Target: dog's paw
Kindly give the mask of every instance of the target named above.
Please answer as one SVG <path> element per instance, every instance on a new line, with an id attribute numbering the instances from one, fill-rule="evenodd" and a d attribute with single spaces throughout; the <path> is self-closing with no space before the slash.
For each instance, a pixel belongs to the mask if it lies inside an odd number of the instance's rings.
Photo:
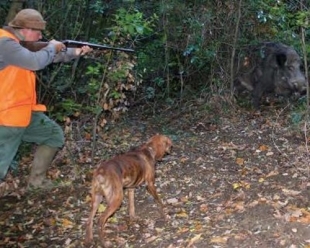
<path id="1" fill-rule="evenodd" d="M 103 247 L 108 248 L 113 247 L 113 243 L 111 241 L 105 240 L 102 238 L 100 239 L 100 243 L 101 243 Z"/>
<path id="2" fill-rule="evenodd" d="M 92 244 L 92 240 L 86 239 L 85 239 L 83 243 L 84 245 L 84 247 L 91 247 Z"/>
<path id="3" fill-rule="evenodd" d="M 142 220 L 142 219 L 135 215 L 136 216 L 129 216 L 128 223 L 129 225 L 133 225 L 132 224 L 141 220 Z"/>

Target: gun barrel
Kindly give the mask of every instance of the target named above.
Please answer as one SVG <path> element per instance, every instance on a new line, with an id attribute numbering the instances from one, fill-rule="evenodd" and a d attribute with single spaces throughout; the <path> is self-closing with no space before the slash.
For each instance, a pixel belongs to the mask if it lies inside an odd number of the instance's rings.
<path id="1" fill-rule="evenodd" d="M 61 42 L 63 43 L 68 47 L 77 47 L 88 46 L 94 49 L 103 50 L 114 50 L 128 52 L 136 52 L 132 49 L 126 48 L 113 47 L 105 45 L 101 45 L 93 43 L 77 41 L 73 40 L 65 40 Z"/>
<path id="2" fill-rule="evenodd" d="M 105 45 L 101 45 L 93 43 L 77 41 L 73 40 L 65 40 L 61 42 L 67 47 L 77 47 L 88 46 L 94 49 L 103 50 L 113 50 L 127 52 L 136 52 L 132 49 L 126 48 L 113 47 Z M 44 47 L 48 45 L 48 42 L 44 42 L 38 41 L 39 42 L 27 41 L 20 41 L 20 44 L 25 47 L 31 51 L 35 52 L 40 50 Z"/>

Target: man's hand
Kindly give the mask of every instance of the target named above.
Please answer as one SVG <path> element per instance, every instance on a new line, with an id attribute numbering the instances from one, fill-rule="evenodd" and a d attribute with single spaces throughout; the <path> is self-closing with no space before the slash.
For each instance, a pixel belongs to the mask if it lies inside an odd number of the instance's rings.
<path id="1" fill-rule="evenodd" d="M 53 44 L 55 46 L 56 52 L 57 53 L 62 52 L 60 51 L 65 51 L 66 49 L 66 47 L 63 43 L 53 39 L 53 41 L 52 39 L 49 43 Z"/>
<path id="2" fill-rule="evenodd" d="M 80 48 L 76 48 L 75 51 L 76 55 L 84 55 L 94 50 L 88 46 L 84 46 Z"/>

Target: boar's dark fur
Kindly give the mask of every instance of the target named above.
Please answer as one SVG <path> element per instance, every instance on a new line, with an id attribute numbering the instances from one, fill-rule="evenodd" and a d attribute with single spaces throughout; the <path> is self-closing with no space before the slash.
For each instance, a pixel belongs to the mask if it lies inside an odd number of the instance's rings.
<path id="1" fill-rule="evenodd" d="M 242 62 L 240 63 L 235 83 L 237 93 L 245 89 L 252 92 L 252 98 L 253 104 L 256 109 L 259 109 L 261 99 L 264 93 L 271 92 L 280 95 L 288 96 L 294 93 L 303 94 L 306 92 L 307 82 L 305 77 L 301 69 L 301 65 L 302 65 L 300 57 L 294 48 L 280 43 L 266 42 L 258 45 L 248 50 L 249 52 L 246 56 L 242 58 Z"/>

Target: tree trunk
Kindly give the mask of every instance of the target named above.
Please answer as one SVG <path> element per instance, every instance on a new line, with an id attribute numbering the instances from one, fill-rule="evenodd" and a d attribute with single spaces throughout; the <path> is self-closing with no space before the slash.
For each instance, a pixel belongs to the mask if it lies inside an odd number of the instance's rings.
<path id="1" fill-rule="evenodd" d="M 23 10 L 23 5 L 25 2 L 25 0 L 12 0 L 11 3 L 11 4 L 8 14 L 6 18 L 5 24 L 7 25 L 15 16 L 22 8 Z"/>

